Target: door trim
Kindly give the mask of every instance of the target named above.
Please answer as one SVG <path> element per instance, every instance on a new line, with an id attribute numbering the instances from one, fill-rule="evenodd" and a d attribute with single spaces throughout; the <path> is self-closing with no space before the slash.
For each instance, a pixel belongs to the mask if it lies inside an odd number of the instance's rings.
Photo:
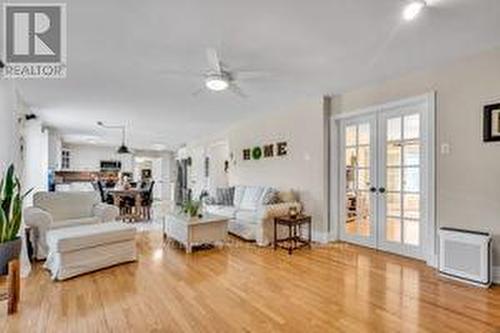
<path id="1" fill-rule="evenodd" d="M 427 220 L 426 228 L 422 242 L 422 257 L 429 266 L 437 267 L 436 210 L 436 91 L 431 91 L 426 94 L 388 102 L 334 115 L 330 118 L 331 124 L 331 166 L 332 170 L 331 189 L 331 202 L 332 232 L 330 239 L 335 240 L 340 240 L 340 234 L 341 222 L 342 213 L 339 206 L 340 196 L 340 171 L 338 158 L 340 154 L 340 128 L 339 123 L 341 119 L 352 118 L 364 115 L 374 114 L 382 110 L 406 106 L 418 103 L 426 102 L 428 107 L 424 121 L 428 130 L 427 137 L 427 178 L 425 184 L 427 187 L 428 205 L 426 214 Z"/>

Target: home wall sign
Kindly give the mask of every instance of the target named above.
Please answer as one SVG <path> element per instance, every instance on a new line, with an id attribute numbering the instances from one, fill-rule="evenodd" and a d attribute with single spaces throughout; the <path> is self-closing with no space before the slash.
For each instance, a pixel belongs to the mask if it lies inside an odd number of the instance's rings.
<path id="1" fill-rule="evenodd" d="M 274 144 L 267 144 L 262 146 L 255 146 L 257 147 L 243 149 L 243 160 L 259 160 L 262 158 L 271 158 L 277 156 L 287 156 L 287 142 L 279 142 Z"/>
<path id="2" fill-rule="evenodd" d="M 483 117 L 483 141 L 486 142 L 496 141 L 500 141 L 500 103 L 496 103 L 498 104 L 493 104 L 484 106 Z"/>

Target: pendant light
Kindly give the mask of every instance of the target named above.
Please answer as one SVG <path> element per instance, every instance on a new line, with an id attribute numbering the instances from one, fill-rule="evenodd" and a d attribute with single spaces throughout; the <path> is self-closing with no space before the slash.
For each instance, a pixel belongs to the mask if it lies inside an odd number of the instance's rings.
<path id="1" fill-rule="evenodd" d="M 122 132 L 122 139 L 121 144 L 117 150 L 118 155 L 119 154 L 131 154 L 131 153 L 130 149 L 126 146 L 125 142 L 126 134 L 126 126 L 124 125 L 111 126 L 107 125 L 100 121 L 98 121 L 97 124 L 102 127 L 104 128 L 111 129 L 120 129 Z"/>

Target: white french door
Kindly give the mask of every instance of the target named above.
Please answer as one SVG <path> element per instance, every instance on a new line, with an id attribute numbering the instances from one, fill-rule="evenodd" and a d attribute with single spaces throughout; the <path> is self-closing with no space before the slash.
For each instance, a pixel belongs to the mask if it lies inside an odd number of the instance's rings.
<path id="1" fill-rule="evenodd" d="M 429 124 L 428 114 L 429 106 L 426 100 L 411 103 L 382 107 L 365 115 L 340 120 L 340 180 L 340 236 L 342 240 L 416 258 L 424 258 L 424 247 L 429 221 L 429 208 L 432 197 L 429 193 L 429 176 L 433 166 L 429 160 L 430 144 L 428 132 L 432 130 Z"/>

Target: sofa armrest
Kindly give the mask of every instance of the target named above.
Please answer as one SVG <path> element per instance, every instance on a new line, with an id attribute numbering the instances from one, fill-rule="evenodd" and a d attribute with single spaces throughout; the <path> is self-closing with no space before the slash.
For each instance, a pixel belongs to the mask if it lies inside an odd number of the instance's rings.
<path id="1" fill-rule="evenodd" d="M 51 214 L 39 208 L 35 207 L 29 207 L 24 210 L 23 215 L 25 224 L 33 228 L 39 228 L 44 230 L 48 229 L 53 222 Z"/>
<path id="2" fill-rule="evenodd" d="M 283 203 L 280 203 L 268 205 L 261 206 L 260 211 L 259 213 L 263 220 L 264 219 L 273 219 L 276 217 L 283 216 L 288 214 L 291 207 L 296 207 L 298 211 L 301 211 L 302 206 L 300 202 L 287 202 Z"/>
<path id="3" fill-rule="evenodd" d="M 93 215 L 99 218 L 101 222 L 108 222 L 116 220 L 119 214 L 119 208 L 115 206 L 108 204 L 102 203 L 98 203 L 93 206 Z"/>

